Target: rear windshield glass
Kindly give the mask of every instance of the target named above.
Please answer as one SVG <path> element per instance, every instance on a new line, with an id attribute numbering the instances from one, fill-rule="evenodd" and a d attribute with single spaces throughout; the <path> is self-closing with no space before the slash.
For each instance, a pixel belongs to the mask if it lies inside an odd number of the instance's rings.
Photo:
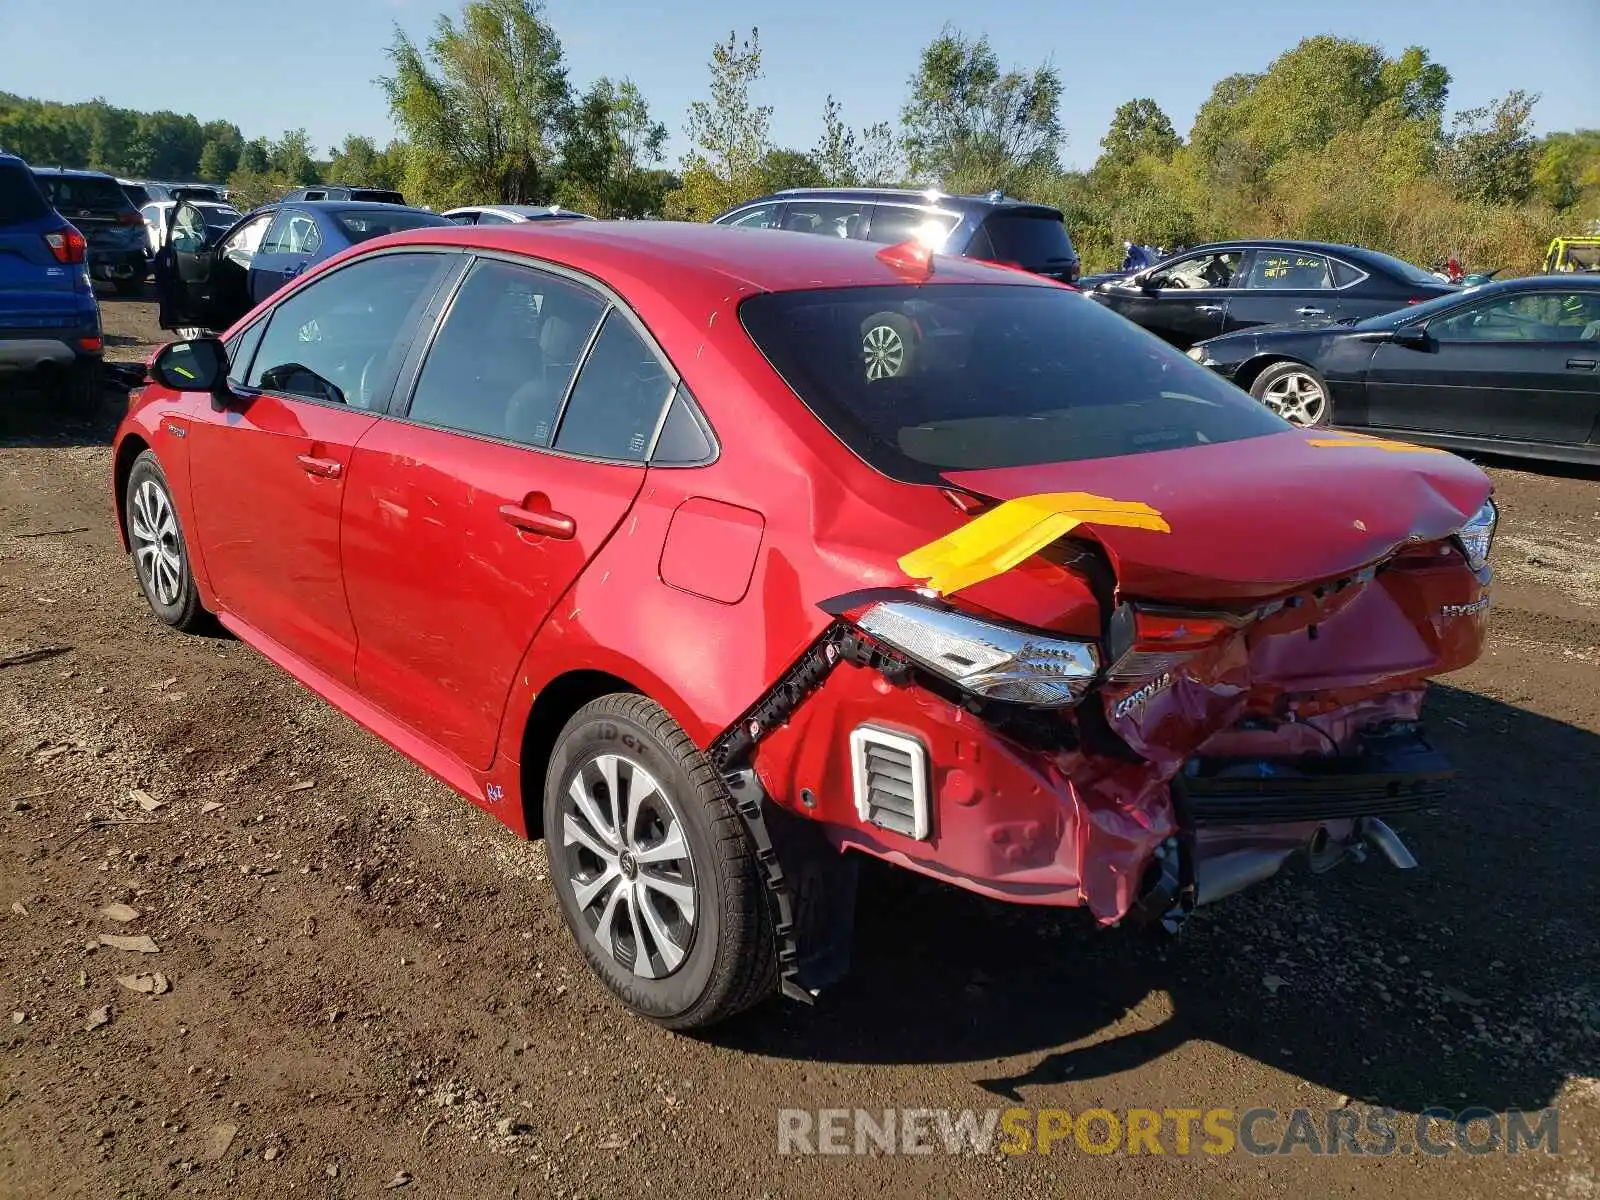
<path id="1" fill-rule="evenodd" d="M 57 209 L 93 209 L 118 211 L 131 208 L 132 204 L 125 192 L 113 179 L 88 176 L 64 176 L 40 175 L 35 178 Z"/>
<path id="2" fill-rule="evenodd" d="M 241 214 L 236 210 L 230 207 L 199 204 L 195 205 L 201 213 L 205 223 L 209 227 L 215 229 L 227 229 L 240 219 Z"/>
<path id="3" fill-rule="evenodd" d="M 0 226 L 36 220 L 49 215 L 50 207 L 36 185 L 31 171 L 19 162 L 0 163 Z"/>
<path id="4" fill-rule="evenodd" d="M 992 258 L 1031 267 L 1066 264 L 1076 256 L 1062 219 L 1050 215 L 998 212 L 991 215 L 983 224 L 993 250 Z"/>
<path id="5" fill-rule="evenodd" d="M 404 197 L 397 192 L 357 188 L 352 190 L 349 198 L 372 202 L 404 204 Z"/>
<path id="6" fill-rule="evenodd" d="M 394 211 L 368 210 L 342 210 L 334 213 L 334 218 L 341 229 L 352 242 L 360 242 L 394 232 L 430 226 L 452 226 L 452 221 L 432 213 L 398 209 Z"/>
<path id="7" fill-rule="evenodd" d="M 1374 260 L 1379 267 L 1387 270 L 1399 278 L 1411 284 L 1436 286 L 1444 282 L 1424 269 L 1406 261 L 1380 252 L 1368 250 L 1364 252 L 1368 260 Z"/>
<path id="8" fill-rule="evenodd" d="M 1230 441 L 1281 432 L 1290 426 L 1244 393 L 1110 310 L 1073 291 L 1049 287 L 956 284 L 849 288 L 756 295 L 740 305 L 741 322 L 757 346 L 818 418 L 864 460 L 889 476 L 913 482 L 936 482 L 940 473 L 1102 458 Z"/>

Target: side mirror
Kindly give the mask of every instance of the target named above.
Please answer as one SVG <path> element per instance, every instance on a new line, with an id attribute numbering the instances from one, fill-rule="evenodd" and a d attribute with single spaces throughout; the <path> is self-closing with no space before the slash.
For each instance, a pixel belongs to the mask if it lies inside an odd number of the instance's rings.
<path id="1" fill-rule="evenodd" d="M 226 380 L 229 365 L 226 352 L 220 340 L 213 338 L 200 338 L 187 341 L 170 343 L 158 351 L 148 371 L 157 384 L 179 391 L 217 392 Z"/>
<path id="2" fill-rule="evenodd" d="M 1432 341 L 1426 330 L 1426 325 L 1401 325 L 1391 332 L 1391 340 L 1394 344 L 1408 348 L 1417 349 L 1426 349 L 1431 346 Z"/>

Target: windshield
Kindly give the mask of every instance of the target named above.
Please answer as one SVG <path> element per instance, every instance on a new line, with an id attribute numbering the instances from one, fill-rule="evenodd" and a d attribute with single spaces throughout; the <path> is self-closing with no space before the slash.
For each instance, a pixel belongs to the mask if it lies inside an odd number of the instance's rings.
<path id="1" fill-rule="evenodd" d="M 390 233 L 431 226 L 451 226 L 453 222 L 437 214 L 427 212 L 398 209 L 392 211 L 380 210 L 353 209 L 336 211 L 333 215 L 338 226 L 354 244 Z"/>
<path id="2" fill-rule="evenodd" d="M 1290 426 L 1239 390 L 1115 313 L 1073 291 L 1049 287 L 956 284 L 945 286 L 866 287 L 765 294 L 746 299 L 738 311 L 746 332 L 822 423 L 868 463 L 891 477 L 913 482 L 936 482 L 943 471 L 998 468 L 1109 457 L 1230 441 L 1280 432 Z"/>
<path id="3" fill-rule="evenodd" d="M 1350 323 L 1354 328 L 1373 329 L 1388 329 L 1413 320 L 1426 319 L 1436 313 L 1456 306 L 1469 296 L 1477 298 L 1484 294 L 1481 289 L 1454 291 L 1417 304 L 1408 305 L 1394 311 Z"/>
<path id="4" fill-rule="evenodd" d="M 113 179 L 91 176 L 51 175 L 35 175 L 42 189 L 56 208 L 116 210 L 128 209 L 133 207 L 127 195 Z"/>

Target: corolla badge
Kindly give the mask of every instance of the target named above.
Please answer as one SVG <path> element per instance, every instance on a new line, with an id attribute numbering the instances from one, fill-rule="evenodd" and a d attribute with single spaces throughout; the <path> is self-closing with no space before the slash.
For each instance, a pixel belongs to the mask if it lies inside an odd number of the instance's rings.
<path id="1" fill-rule="evenodd" d="M 1143 707 L 1156 696 L 1171 687 L 1173 678 L 1170 672 L 1165 672 L 1140 687 L 1121 700 L 1114 706 L 1113 713 L 1115 717 L 1121 718 Z"/>

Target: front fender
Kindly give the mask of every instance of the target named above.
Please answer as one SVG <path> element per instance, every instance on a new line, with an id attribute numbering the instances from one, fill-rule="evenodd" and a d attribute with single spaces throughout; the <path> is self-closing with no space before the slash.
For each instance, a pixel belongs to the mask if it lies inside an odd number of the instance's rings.
<path id="1" fill-rule="evenodd" d="M 194 528 L 188 436 L 195 417 L 195 407 L 201 401 L 191 394 L 175 392 L 150 384 L 130 398 L 130 406 L 114 437 L 112 490 L 117 522 L 117 536 L 124 552 L 129 552 L 126 523 L 126 485 L 134 460 L 146 447 L 154 452 L 169 485 L 181 529 L 192 532 Z M 190 564 L 203 605 L 215 612 L 216 599 L 206 567 L 204 549 L 195 537 L 186 538 Z"/>

